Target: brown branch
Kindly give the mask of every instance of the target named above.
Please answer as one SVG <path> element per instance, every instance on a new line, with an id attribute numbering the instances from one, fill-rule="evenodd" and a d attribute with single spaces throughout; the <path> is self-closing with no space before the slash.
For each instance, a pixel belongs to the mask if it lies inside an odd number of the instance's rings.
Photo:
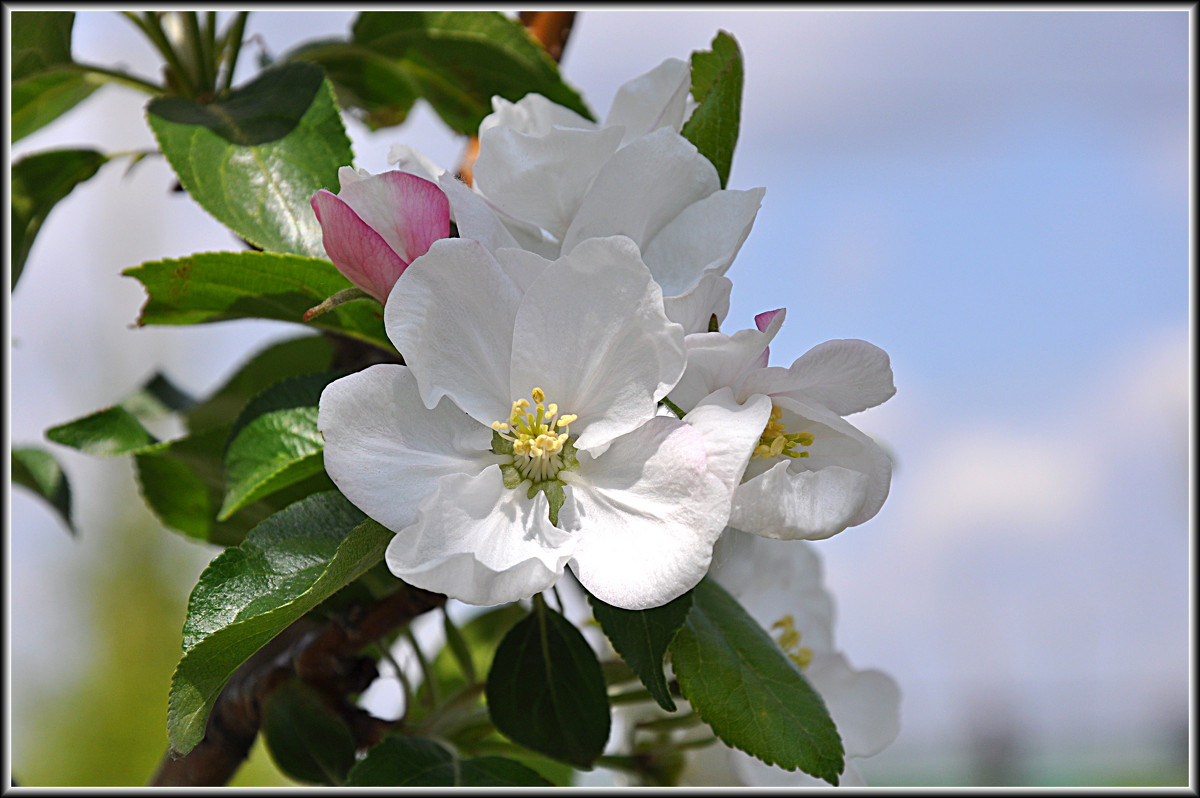
<path id="1" fill-rule="evenodd" d="M 226 784 L 245 760 L 262 724 L 262 707 L 271 691 L 294 675 L 317 689 L 346 720 L 359 748 L 365 748 L 379 741 L 394 724 L 375 717 L 348 701 L 347 694 L 361 692 L 377 675 L 373 660 L 358 655 L 364 646 L 405 625 L 423 613 L 444 604 L 447 597 L 406 585 L 367 608 L 358 604 L 322 626 L 303 618 L 290 625 L 238 668 L 217 699 L 207 723 L 205 738 L 184 757 L 167 752 L 150 782 L 150 786 L 217 786 Z"/>
<path id="2" fill-rule="evenodd" d="M 576 12 L 572 11 L 520 11 L 519 18 L 535 39 L 540 43 L 555 62 L 560 62 L 571 31 Z M 471 136 L 456 176 L 468 186 L 473 184 L 473 166 L 479 154 L 479 142 L 477 136 Z"/>
<path id="3" fill-rule="evenodd" d="M 572 27 L 576 12 L 572 11 L 521 11 L 519 15 L 520 20 L 530 32 L 542 45 L 555 62 L 560 62 Z"/>

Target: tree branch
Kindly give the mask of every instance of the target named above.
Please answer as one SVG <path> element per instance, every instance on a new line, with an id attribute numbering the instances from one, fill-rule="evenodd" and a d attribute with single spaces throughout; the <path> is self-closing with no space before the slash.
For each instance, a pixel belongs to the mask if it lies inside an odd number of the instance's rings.
<path id="1" fill-rule="evenodd" d="M 238 668 L 219 696 L 208 719 L 205 738 L 184 757 L 168 751 L 148 785 L 153 786 L 217 786 L 227 784 L 247 757 L 262 723 L 262 708 L 270 692 L 294 675 L 317 689 L 346 720 L 359 748 L 365 748 L 379 741 L 394 724 L 372 716 L 349 701 L 346 694 L 360 692 L 378 675 L 372 660 L 358 655 L 363 647 L 447 601 L 445 596 L 403 584 L 399 590 L 369 606 L 356 605 L 322 626 L 304 617 L 289 626 Z"/>

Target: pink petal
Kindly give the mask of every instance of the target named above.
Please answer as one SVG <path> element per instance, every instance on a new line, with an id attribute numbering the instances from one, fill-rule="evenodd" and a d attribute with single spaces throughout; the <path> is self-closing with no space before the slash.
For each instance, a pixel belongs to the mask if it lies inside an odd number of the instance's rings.
<path id="1" fill-rule="evenodd" d="M 324 248 L 327 254 L 341 273 L 357 286 L 384 303 L 392 287 L 407 265 L 377 232 L 361 219 L 348 204 L 329 191 L 322 189 L 312 196 L 311 203 L 322 228 Z"/>
<path id="2" fill-rule="evenodd" d="M 433 241 L 449 236 L 449 203 L 447 197 L 437 184 L 418 176 L 395 170 L 343 185 L 337 196 L 349 205 L 362 220 L 381 236 L 406 265 L 427 252 Z"/>
<path id="3" fill-rule="evenodd" d="M 766 332 L 771 322 L 776 315 L 786 310 L 782 308 L 777 310 L 763 312 L 755 316 L 755 322 L 758 329 L 762 332 Z"/>

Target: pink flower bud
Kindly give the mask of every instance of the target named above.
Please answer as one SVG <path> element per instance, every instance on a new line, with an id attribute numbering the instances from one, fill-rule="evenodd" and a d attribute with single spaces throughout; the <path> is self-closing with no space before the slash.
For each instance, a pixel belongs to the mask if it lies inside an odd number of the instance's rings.
<path id="1" fill-rule="evenodd" d="M 449 235 L 449 203 L 441 189 L 433 182 L 399 170 L 371 176 L 348 167 L 343 167 L 339 172 L 341 188 L 337 195 L 323 188 L 313 195 L 311 204 L 321 225 L 325 251 L 341 273 L 362 290 L 384 303 L 396 281 L 412 261 L 426 253 L 433 242 Z"/>

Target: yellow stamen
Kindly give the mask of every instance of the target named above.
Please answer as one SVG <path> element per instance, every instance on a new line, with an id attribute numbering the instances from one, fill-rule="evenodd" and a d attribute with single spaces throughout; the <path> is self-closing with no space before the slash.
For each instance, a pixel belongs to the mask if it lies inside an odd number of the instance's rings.
<path id="1" fill-rule="evenodd" d="M 806 451 L 796 451 L 797 446 L 811 447 L 815 439 L 811 432 L 803 431 L 789 434 L 782 420 L 782 408 L 773 406 L 768 420 L 751 456 L 766 459 L 784 456 L 791 458 L 809 457 L 810 453 Z"/>
<path id="2" fill-rule="evenodd" d="M 546 404 L 545 392 L 541 387 L 536 387 L 531 391 L 532 405 L 528 399 L 518 399 L 512 403 L 509 421 L 494 421 L 491 426 L 505 439 L 511 442 L 514 459 L 513 464 L 521 475 L 536 482 L 554 479 L 564 465 L 561 453 L 569 438 L 569 424 L 578 419 L 575 414 L 565 414 L 559 417 L 559 406 L 555 403 Z"/>

